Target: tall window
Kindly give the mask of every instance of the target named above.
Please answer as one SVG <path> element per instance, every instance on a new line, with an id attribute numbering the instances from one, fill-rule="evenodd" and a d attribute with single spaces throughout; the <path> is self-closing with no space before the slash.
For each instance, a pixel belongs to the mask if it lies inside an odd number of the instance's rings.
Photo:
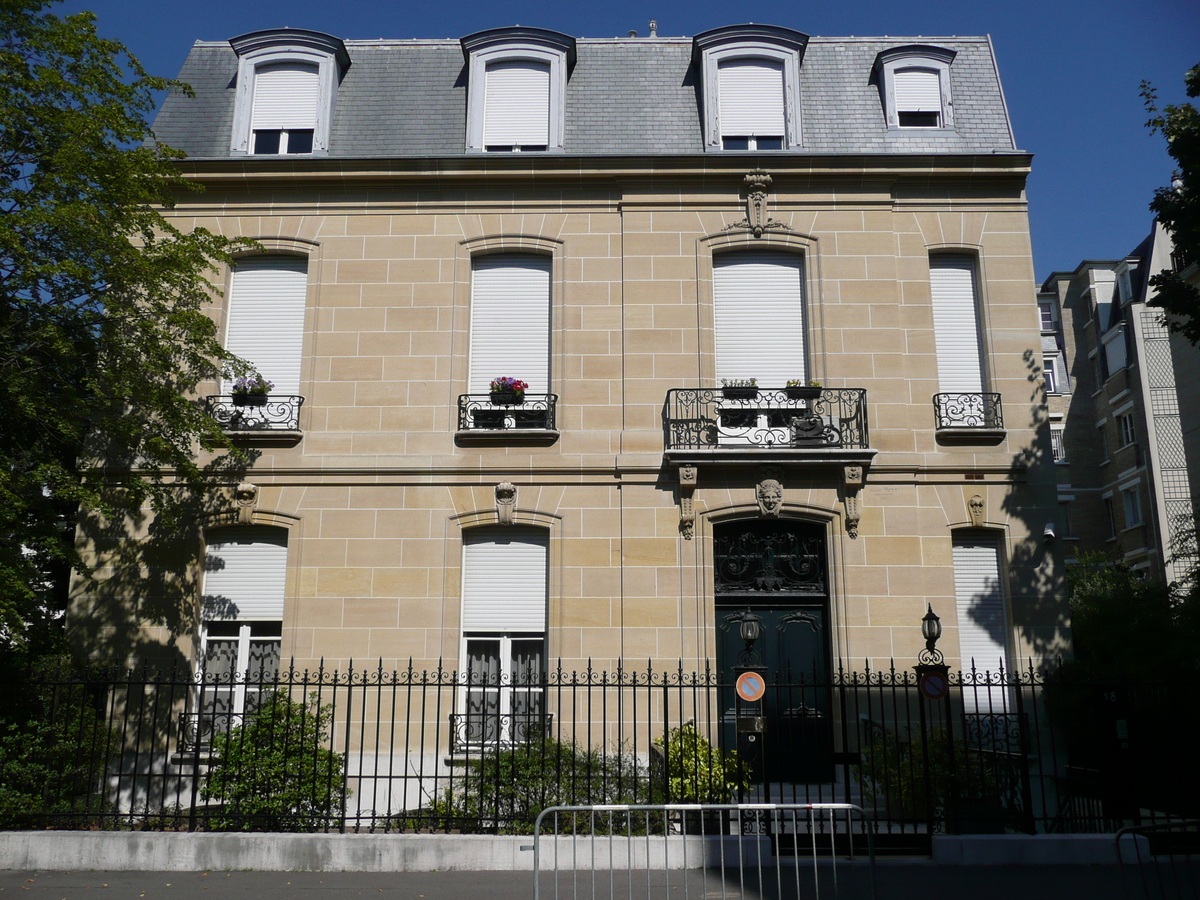
<path id="1" fill-rule="evenodd" d="M 713 277 L 716 374 L 718 380 L 756 378 L 759 385 L 765 387 L 782 387 L 795 378 L 804 383 L 808 377 L 806 351 L 802 256 L 793 254 L 764 252 L 739 252 L 714 256 Z"/>
<path id="2" fill-rule="evenodd" d="M 486 66 L 486 90 L 484 120 L 484 143 L 486 151 L 544 151 L 549 147 L 551 65 L 545 62 L 518 59 L 498 61 Z"/>
<path id="3" fill-rule="evenodd" d="M 287 534 L 281 529 L 258 527 L 229 527 L 210 532 L 204 565 L 200 662 L 204 666 L 205 683 L 201 690 L 200 738 L 238 724 L 238 717 L 254 709 L 261 692 L 271 688 L 279 669 L 287 554 Z"/>
<path id="4" fill-rule="evenodd" d="M 1053 461 L 1057 463 L 1063 463 L 1067 462 L 1067 457 L 1064 436 L 1064 426 L 1058 425 L 1052 425 L 1050 433 L 1051 437 L 1052 451 Z"/>
<path id="5" fill-rule="evenodd" d="M 228 311 L 225 346 L 230 351 L 252 363 L 263 377 L 274 383 L 273 394 L 299 395 L 307 279 L 307 261 L 302 257 L 277 256 L 241 259 L 233 271 L 228 298 Z"/>
<path id="6" fill-rule="evenodd" d="M 456 728 L 455 741 L 468 744 L 521 742 L 537 735 L 544 725 L 543 683 L 545 670 L 545 637 L 548 597 L 548 538 L 545 530 L 512 526 L 497 526 L 470 530 L 464 540 L 462 597 L 463 668 L 466 684 Z"/>
<path id="7" fill-rule="evenodd" d="M 980 533 L 956 533 L 953 538 L 954 577 L 962 672 L 968 673 L 973 665 L 977 673 L 998 673 L 1002 666 L 1007 669 L 1008 628 L 1001 577 L 999 539 L 995 534 Z M 977 686 L 964 688 L 964 702 L 968 712 L 1004 712 L 1006 692 L 1003 688 Z M 983 679 L 981 674 L 976 680 L 982 685 Z"/>
<path id="8" fill-rule="evenodd" d="M 1136 442 L 1136 432 L 1133 413 L 1117 414 L 1116 417 L 1120 439 L 1120 446 L 1123 447 L 1130 445 Z"/>
<path id="9" fill-rule="evenodd" d="M 317 64 L 284 62 L 259 66 L 255 72 L 252 123 L 251 154 L 304 154 L 312 152 L 320 91 Z"/>
<path id="10" fill-rule="evenodd" d="M 468 390 L 472 393 L 486 393 L 492 380 L 501 376 L 510 376 L 528 382 L 530 394 L 549 393 L 550 379 L 549 353 L 551 261 L 549 257 L 524 254 L 499 254 L 476 257 L 472 264 L 472 288 Z"/>
<path id="11" fill-rule="evenodd" d="M 1131 528 L 1143 524 L 1142 510 L 1138 488 L 1134 486 L 1121 490 L 1125 528 Z"/>
<path id="12" fill-rule="evenodd" d="M 984 372 L 982 362 L 978 306 L 975 278 L 975 261 L 972 257 L 956 255 L 938 255 L 930 257 L 930 276 L 940 393 L 981 393 L 984 389 Z"/>
<path id="13" fill-rule="evenodd" d="M 1041 328 L 1042 332 L 1050 332 L 1055 331 L 1057 327 L 1058 317 L 1056 303 L 1052 300 L 1043 300 L 1039 302 L 1039 313 Z"/>
<path id="14" fill-rule="evenodd" d="M 720 129 L 723 150 L 783 150 L 785 140 L 784 65 L 782 61 L 756 58 L 736 58 L 722 62 L 718 68 Z"/>

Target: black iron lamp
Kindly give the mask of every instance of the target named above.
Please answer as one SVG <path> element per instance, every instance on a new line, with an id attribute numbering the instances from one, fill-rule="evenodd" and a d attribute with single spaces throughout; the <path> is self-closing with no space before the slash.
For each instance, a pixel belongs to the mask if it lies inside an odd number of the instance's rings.
<path id="1" fill-rule="evenodd" d="M 724 617 L 724 624 L 721 630 L 726 630 L 736 622 L 740 638 L 745 642 L 745 647 L 739 654 L 740 661 L 745 665 L 756 665 L 759 661 L 758 655 L 753 647 L 762 635 L 762 619 L 747 606 L 745 610 Z"/>
<path id="2" fill-rule="evenodd" d="M 936 643 L 942 635 L 942 629 L 940 618 L 933 612 L 931 604 L 927 603 L 927 612 L 921 622 L 921 631 L 926 643 L 925 649 L 918 655 L 919 662 L 925 665 L 944 665 L 944 655 L 936 647 Z"/>

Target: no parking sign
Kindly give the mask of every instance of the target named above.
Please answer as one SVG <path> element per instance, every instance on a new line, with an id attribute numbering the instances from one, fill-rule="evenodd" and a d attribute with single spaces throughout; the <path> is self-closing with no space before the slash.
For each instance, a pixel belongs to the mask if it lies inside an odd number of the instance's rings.
<path id="1" fill-rule="evenodd" d="M 765 692 L 766 685 L 763 675 L 758 672 L 749 671 L 741 674 L 736 680 L 736 690 L 738 695 L 744 702 L 753 703 L 761 700 Z"/>
<path id="2" fill-rule="evenodd" d="M 947 675 L 939 672 L 927 672 L 920 675 L 919 688 L 922 695 L 930 700 L 941 700 L 947 695 L 949 686 Z"/>

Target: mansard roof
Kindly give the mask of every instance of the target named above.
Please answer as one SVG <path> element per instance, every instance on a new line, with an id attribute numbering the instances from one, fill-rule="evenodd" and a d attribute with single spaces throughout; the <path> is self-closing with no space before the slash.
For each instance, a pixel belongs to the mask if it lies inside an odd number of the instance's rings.
<path id="1" fill-rule="evenodd" d="M 783 154 L 975 154 L 1016 151 L 990 40 L 986 37 L 860 37 L 842 38 L 808 37 L 799 71 L 801 146 Z M 678 155 L 702 153 L 702 90 L 691 38 L 634 37 L 605 39 L 578 38 L 565 92 L 565 153 L 569 155 Z M 344 40 L 350 63 L 340 77 L 329 137 L 328 156 L 346 158 L 465 157 L 468 70 L 461 40 Z M 234 115 L 238 58 L 229 42 L 197 41 L 178 76 L 196 91 L 193 99 L 174 92 L 165 101 L 153 125 L 158 139 L 199 159 L 231 158 L 230 136 Z M 943 130 L 887 128 L 875 66 L 877 57 L 891 48 L 927 43 L 954 53 L 950 74 L 954 107 L 954 128 Z"/>

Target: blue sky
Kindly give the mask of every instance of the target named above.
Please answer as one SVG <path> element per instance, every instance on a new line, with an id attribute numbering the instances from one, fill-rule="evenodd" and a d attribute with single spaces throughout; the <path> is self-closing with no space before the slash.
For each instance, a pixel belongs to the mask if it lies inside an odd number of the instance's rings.
<path id="1" fill-rule="evenodd" d="M 1072 269 L 1083 259 L 1119 258 L 1134 248 L 1150 229 L 1147 205 L 1155 188 L 1168 182 L 1173 168 L 1161 136 L 1150 137 L 1138 87 L 1143 78 L 1156 84 L 1162 102 L 1182 102 L 1184 71 L 1200 61 L 1200 13 L 1195 0 L 1009 0 L 1003 3 L 977 0 L 843 0 L 839 3 L 807 4 L 761 0 L 750 7 L 711 0 L 610 0 L 604 3 L 520 2 L 386 3 L 351 0 L 191 0 L 165 3 L 154 0 L 71 0 L 55 8 L 59 13 L 90 9 L 98 15 L 101 34 L 123 41 L 153 75 L 176 75 L 194 39 L 221 40 L 254 29 L 284 26 L 311 28 L 346 38 L 457 38 L 482 28 L 518 24 L 546 27 L 581 37 L 612 37 L 636 29 L 645 36 L 649 19 L 658 20 L 660 36 L 691 35 L 706 29 L 748 20 L 788 26 L 811 35 L 992 35 L 1018 146 L 1035 154 L 1028 190 L 1036 278 L 1040 281 L 1056 269 Z"/>

